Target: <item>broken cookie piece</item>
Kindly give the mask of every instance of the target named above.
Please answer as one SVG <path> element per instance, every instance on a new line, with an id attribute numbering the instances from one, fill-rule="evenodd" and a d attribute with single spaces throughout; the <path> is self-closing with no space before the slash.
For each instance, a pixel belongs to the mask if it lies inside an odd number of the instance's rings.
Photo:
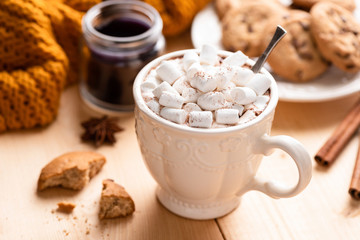
<path id="1" fill-rule="evenodd" d="M 122 186 L 116 183 L 112 179 L 107 179 L 103 181 L 103 187 L 101 195 L 100 204 L 100 208 L 99 217 L 100 219 L 109 218 L 124 217 L 132 214 L 135 210 L 135 206 L 134 202 L 130 196 L 125 190 Z"/>
<path id="2" fill-rule="evenodd" d="M 75 204 L 67 202 L 61 202 L 57 203 L 58 206 L 57 211 L 70 214 L 76 206 Z"/>
<path id="3" fill-rule="evenodd" d="M 75 190 L 79 190 L 83 188 L 89 181 L 89 180 L 99 172 L 105 163 L 106 161 L 105 157 L 99 153 L 87 151 L 80 151 L 78 152 L 72 152 L 64 154 L 56 158 L 46 165 L 42 170 L 38 180 L 38 191 L 41 191 L 47 188 L 52 187 L 61 187 Z"/>

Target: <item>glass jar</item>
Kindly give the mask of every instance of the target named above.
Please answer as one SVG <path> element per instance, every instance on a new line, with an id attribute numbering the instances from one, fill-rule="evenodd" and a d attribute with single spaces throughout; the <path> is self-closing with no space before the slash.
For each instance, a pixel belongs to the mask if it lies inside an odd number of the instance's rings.
<path id="1" fill-rule="evenodd" d="M 165 47 L 165 41 L 162 31 L 163 24 L 159 13 L 151 6 L 143 2 L 137 1 L 124 1 L 113 0 L 100 3 L 91 8 L 84 16 L 82 20 L 83 40 L 83 44 L 81 48 L 82 54 L 82 64 L 80 75 L 80 94 L 85 103 L 91 107 L 109 112 L 128 112 L 133 110 L 134 104 L 132 89 L 134 79 L 143 66 L 161 54 Z"/>

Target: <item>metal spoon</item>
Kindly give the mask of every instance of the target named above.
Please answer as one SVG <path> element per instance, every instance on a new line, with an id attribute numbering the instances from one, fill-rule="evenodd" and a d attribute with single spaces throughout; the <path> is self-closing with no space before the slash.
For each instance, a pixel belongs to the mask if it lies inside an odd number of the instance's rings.
<path id="1" fill-rule="evenodd" d="M 277 44 L 285 35 L 287 33 L 285 29 L 284 29 L 279 25 L 278 25 L 272 39 L 267 47 L 260 57 L 258 58 L 256 62 L 253 66 L 251 70 L 255 73 L 258 73 L 263 66 L 269 55 L 273 49 Z"/>

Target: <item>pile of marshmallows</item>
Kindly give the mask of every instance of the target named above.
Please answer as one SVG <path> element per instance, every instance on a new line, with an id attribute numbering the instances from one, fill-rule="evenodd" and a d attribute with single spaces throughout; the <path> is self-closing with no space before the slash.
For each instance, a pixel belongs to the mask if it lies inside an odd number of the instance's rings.
<path id="1" fill-rule="evenodd" d="M 164 61 L 157 67 L 150 71 L 141 86 L 142 95 L 147 105 L 153 112 L 170 121 L 180 124 L 186 124 L 191 127 L 207 128 L 214 127 L 225 127 L 231 125 L 241 124 L 249 121 L 253 119 L 263 111 L 270 99 L 268 90 L 272 81 L 263 74 L 259 73 L 255 74 L 249 67 L 244 67 L 248 57 L 239 51 L 223 59 L 219 57 L 215 48 L 210 45 L 204 45 L 201 50 L 200 55 L 193 50 L 187 51 L 182 58 L 169 59 Z"/>

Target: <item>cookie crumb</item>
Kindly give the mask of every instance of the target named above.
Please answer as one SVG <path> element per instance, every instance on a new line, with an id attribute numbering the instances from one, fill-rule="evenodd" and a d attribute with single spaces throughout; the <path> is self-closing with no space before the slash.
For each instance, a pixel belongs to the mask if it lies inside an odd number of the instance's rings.
<path id="1" fill-rule="evenodd" d="M 64 229 L 63 232 L 65 235 L 66 236 L 70 235 L 69 234 L 69 232 Z"/>
<path id="2" fill-rule="evenodd" d="M 69 213 L 67 214 L 71 213 L 76 206 L 75 204 L 66 202 L 61 202 L 57 203 L 58 206 L 57 211 L 65 213 Z"/>

